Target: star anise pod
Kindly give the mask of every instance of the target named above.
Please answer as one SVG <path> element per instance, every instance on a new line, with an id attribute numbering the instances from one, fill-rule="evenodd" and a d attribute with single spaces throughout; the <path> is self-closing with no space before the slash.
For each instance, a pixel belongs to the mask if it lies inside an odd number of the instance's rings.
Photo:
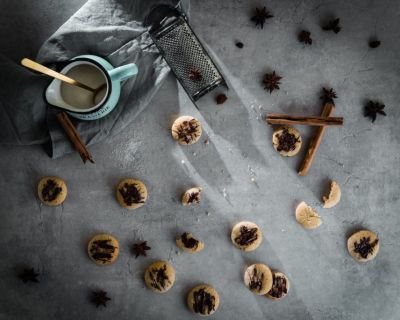
<path id="1" fill-rule="evenodd" d="M 372 119 L 372 123 L 376 120 L 377 114 L 379 114 L 385 116 L 386 116 L 386 114 L 383 110 L 385 107 L 385 105 L 375 101 L 370 101 L 365 105 L 364 110 L 364 117 L 369 117 Z"/>
<path id="2" fill-rule="evenodd" d="M 263 83 L 264 85 L 265 90 L 269 90 L 269 91 L 271 94 L 273 90 L 278 90 L 280 89 L 279 85 L 282 78 L 281 76 L 277 75 L 275 71 L 271 72 L 273 73 L 268 73 L 264 75 Z"/>
<path id="3" fill-rule="evenodd" d="M 340 19 L 338 18 L 331 20 L 325 25 L 321 28 L 325 31 L 334 31 L 332 32 L 336 33 L 340 32 L 341 28 L 339 25 Z"/>
<path id="4" fill-rule="evenodd" d="M 139 257 L 140 255 L 144 256 L 148 256 L 147 255 L 146 251 L 151 249 L 152 248 L 147 245 L 147 241 L 145 241 L 143 242 L 134 244 L 132 248 L 133 253 L 135 254 L 135 258 Z"/>
<path id="5" fill-rule="evenodd" d="M 202 79 L 202 75 L 200 69 L 193 67 L 189 69 L 189 78 L 193 81 L 200 81 Z"/>
<path id="6" fill-rule="evenodd" d="M 91 302 L 95 304 L 96 306 L 96 308 L 100 306 L 101 305 L 105 307 L 107 306 L 106 303 L 112 299 L 107 296 L 107 292 L 106 292 L 102 290 L 97 290 L 99 291 L 93 291 L 92 294 Z"/>
<path id="7" fill-rule="evenodd" d="M 369 42 L 369 47 L 372 48 L 376 48 L 380 46 L 381 42 L 382 41 L 376 40 L 372 40 L 370 41 Z"/>
<path id="8" fill-rule="evenodd" d="M 273 16 L 267 9 L 266 11 L 266 7 L 263 7 L 263 9 L 260 9 L 256 8 L 255 10 L 255 14 L 251 19 L 251 21 L 255 22 L 257 28 L 258 25 L 260 25 L 262 29 L 266 20 L 272 18 Z"/>
<path id="9" fill-rule="evenodd" d="M 216 98 L 217 105 L 218 104 L 222 104 L 227 100 L 227 96 L 224 94 L 219 94 Z"/>
<path id="10" fill-rule="evenodd" d="M 322 99 L 324 103 L 329 103 L 334 104 L 334 100 L 332 100 L 337 98 L 337 95 L 335 91 L 331 88 L 328 89 L 323 87 L 322 89 L 323 91 L 322 97 L 321 95 L 320 99 Z"/>
<path id="11" fill-rule="evenodd" d="M 312 40 L 310 36 L 312 34 L 308 31 L 304 30 L 302 30 L 299 34 L 298 38 L 300 42 L 311 45 L 312 44 Z"/>
<path id="12" fill-rule="evenodd" d="M 34 271 L 34 268 L 24 268 L 23 270 L 18 276 L 24 283 L 31 282 L 37 283 L 40 281 L 36 278 L 40 275 Z"/>

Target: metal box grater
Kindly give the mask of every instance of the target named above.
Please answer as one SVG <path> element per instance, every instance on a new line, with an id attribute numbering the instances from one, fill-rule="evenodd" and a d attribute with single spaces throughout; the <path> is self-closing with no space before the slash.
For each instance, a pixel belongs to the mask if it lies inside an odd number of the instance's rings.
<path id="1" fill-rule="evenodd" d="M 191 99 L 195 102 L 202 96 L 209 92 L 221 84 L 226 86 L 226 83 L 222 75 L 193 31 L 187 22 L 186 16 L 182 13 L 176 10 L 177 15 L 169 19 L 167 25 L 159 26 L 154 30 L 150 30 L 150 34 L 155 44 L 179 81 Z M 199 79 L 193 80 L 189 75 L 192 70 L 198 70 L 201 75 Z"/>

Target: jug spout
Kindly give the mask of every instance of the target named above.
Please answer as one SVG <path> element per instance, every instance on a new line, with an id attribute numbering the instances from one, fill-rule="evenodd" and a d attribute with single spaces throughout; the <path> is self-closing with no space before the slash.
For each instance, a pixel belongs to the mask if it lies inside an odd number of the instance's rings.
<path id="1" fill-rule="evenodd" d="M 138 69 L 136 65 L 137 64 L 131 63 L 116 68 L 108 72 L 112 81 L 119 81 L 117 82 L 123 81 L 131 77 L 132 77 L 138 73 Z"/>

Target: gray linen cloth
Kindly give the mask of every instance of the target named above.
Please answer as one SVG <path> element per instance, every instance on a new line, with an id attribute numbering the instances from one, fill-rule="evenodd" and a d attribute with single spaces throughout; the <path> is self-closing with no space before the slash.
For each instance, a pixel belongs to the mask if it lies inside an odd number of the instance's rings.
<path id="1" fill-rule="evenodd" d="M 150 38 L 147 28 L 143 26 L 143 22 L 150 9 L 159 4 L 179 5 L 184 11 L 188 10 L 188 1 L 168 0 L 90 0 L 80 9 L 45 42 L 40 49 L 36 60 L 47 65 L 54 66 L 81 54 L 91 54 L 104 57 L 115 67 L 133 62 L 138 66 L 139 71 L 138 75 L 124 82 L 122 86 L 121 95 L 118 105 L 110 114 L 101 119 L 93 121 L 80 121 L 72 119 L 84 141 L 89 145 L 102 141 L 108 136 L 117 134 L 133 121 L 140 112 L 144 109 L 163 82 L 169 72 L 169 68 Z M 51 157 L 56 158 L 73 151 L 73 147 L 55 117 L 58 111 L 47 108 L 44 98 L 44 90 L 51 80 L 46 76 L 34 74 L 4 57 L 0 56 L 0 127 L 0 144 L 27 145 L 44 143 Z"/>

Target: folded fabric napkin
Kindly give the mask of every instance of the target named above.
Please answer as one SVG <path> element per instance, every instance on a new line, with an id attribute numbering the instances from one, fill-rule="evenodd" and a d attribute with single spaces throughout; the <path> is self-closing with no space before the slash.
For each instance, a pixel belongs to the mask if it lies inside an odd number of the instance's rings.
<path id="1" fill-rule="evenodd" d="M 91 54 L 104 57 L 115 67 L 133 62 L 138 66 L 139 71 L 138 75 L 124 82 L 122 86 L 121 95 L 118 105 L 110 114 L 101 119 L 93 121 L 73 121 L 84 142 L 89 145 L 99 142 L 108 136 L 117 134 L 133 121 L 136 117 L 148 104 L 163 82 L 169 72 L 169 68 L 150 38 L 147 28 L 143 26 L 143 22 L 150 9 L 159 4 L 179 5 L 184 11 L 188 10 L 189 1 L 169 0 L 149 0 L 145 1 L 119 0 L 90 0 L 79 10 L 46 41 L 40 49 L 36 60 L 46 65 L 55 67 L 57 63 L 64 62 L 78 55 Z M 0 144 L 28 145 L 44 143 L 51 157 L 56 158 L 73 151 L 73 147 L 55 118 L 57 111 L 48 108 L 43 98 L 45 88 L 52 80 L 46 76 L 34 74 L 4 57 L 0 56 L 0 120 Z"/>

